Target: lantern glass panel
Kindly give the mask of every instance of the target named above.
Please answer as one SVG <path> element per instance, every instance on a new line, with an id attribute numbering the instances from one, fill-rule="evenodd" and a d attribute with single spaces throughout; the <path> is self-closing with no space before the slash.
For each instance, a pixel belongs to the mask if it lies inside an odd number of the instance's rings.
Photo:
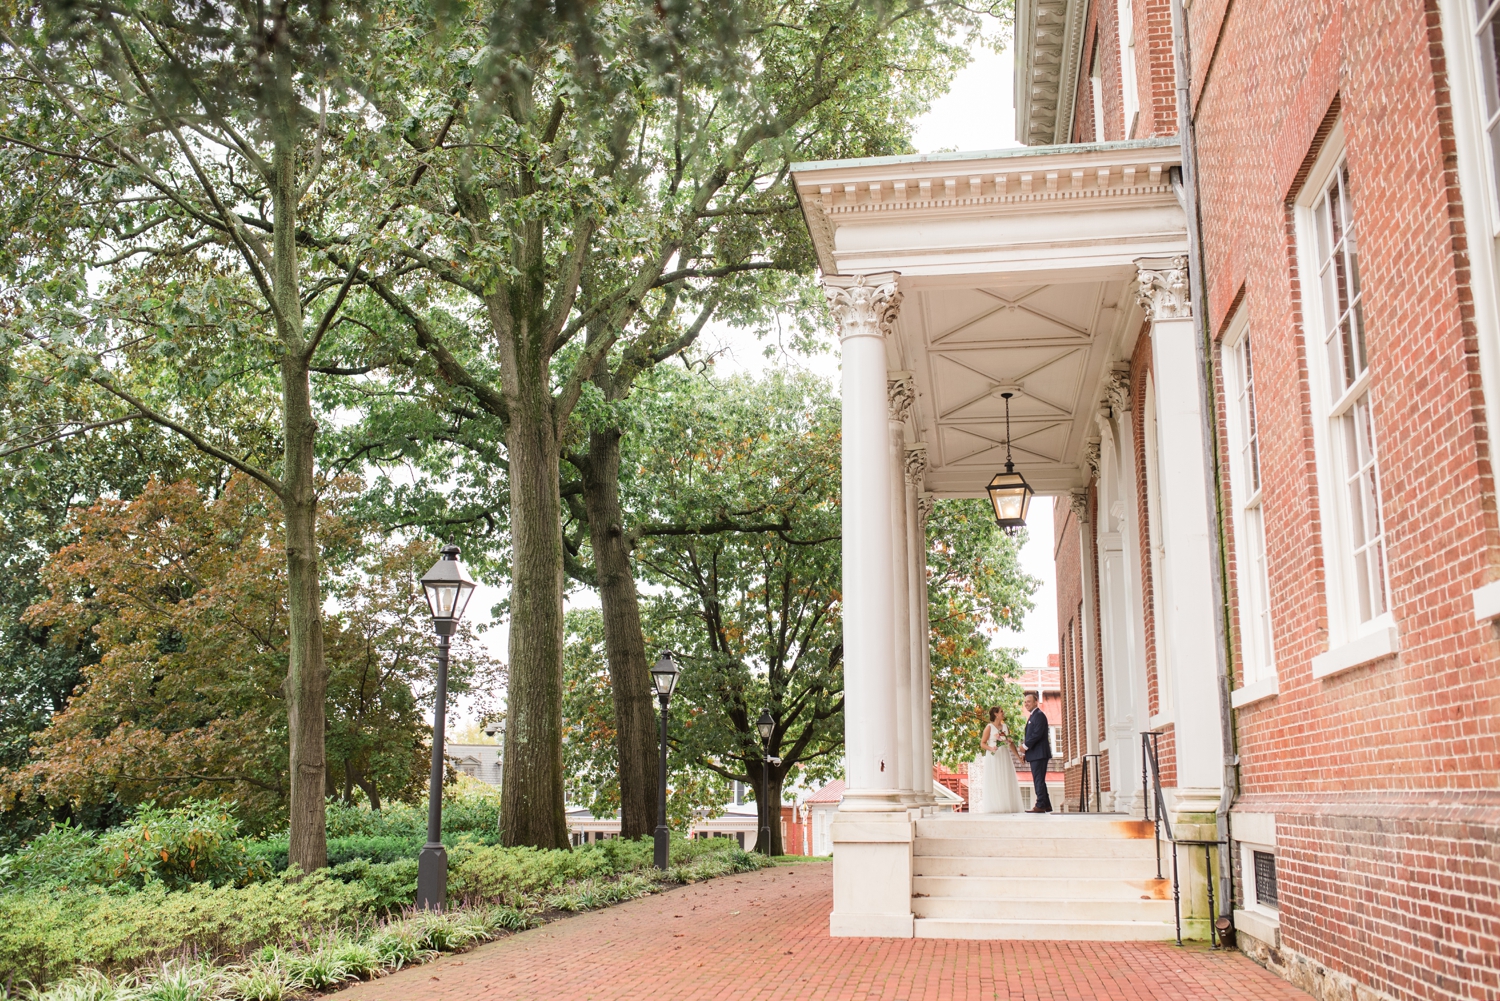
<path id="1" fill-rule="evenodd" d="M 994 477 L 988 487 L 988 491 L 995 513 L 997 521 L 1003 525 L 1024 523 L 1029 507 L 1032 490 L 1019 473 L 999 473 Z"/>
<path id="2" fill-rule="evenodd" d="M 669 654 L 663 654 L 652 668 L 651 673 L 654 688 L 658 695 L 670 697 L 673 692 L 681 670 Z"/>

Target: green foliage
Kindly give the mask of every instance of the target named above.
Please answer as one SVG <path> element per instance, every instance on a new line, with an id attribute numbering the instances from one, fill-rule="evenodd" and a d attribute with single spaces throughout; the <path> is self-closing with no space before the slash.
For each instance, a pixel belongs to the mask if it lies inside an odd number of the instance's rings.
<path id="1" fill-rule="evenodd" d="M 359 859 L 307 876 L 292 871 L 241 886 L 192 883 L 173 890 L 160 880 L 118 879 L 104 886 L 69 880 L 14 881 L 0 892 L 0 976 L 45 983 L 67 975 L 79 965 L 139 972 L 184 953 L 244 964 L 223 974 L 230 997 L 284 997 L 427 959 L 431 954 L 534 925 L 539 911 L 588 909 L 657 891 L 663 875 L 652 868 L 652 843 L 613 840 L 565 852 L 483 845 L 462 839 L 450 851 L 449 897 L 467 906 L 441 915 L 423 913 L 402 917 L 415 897 L 417 843 L 408 844 L 409 857 L 382 863 Z M 688 882 L 761 867 L 766 861 L 720 839 L 691 841 L 673 839 L 668 880 Z M 69 843 L 100 854 L 99 842 L 109 838 L 64 828 L 53 834 L 29 864 L 38 872 Z M 84 973 L 56 989 L 82 991 L 99 982 Z M 132 981 L 109 989 L 148 989 Z M 186 981 L 188 974 L 173 967 L 172 977 Z M 154 985 L 168 982 L 143 974 Z M 132 824 L 123 833 L 144 829 Z"/>
<path id="2" fill-rule="evenodd" d="M 8 973 L 41 983 L 80 965 L 132 968 L 187 950 L 206 955 L 235 956 L 266 943 L 288 944 L 309 939 L 328 929 L 359 924 L 374 896 L 361 884 L 340 882 L 321 872 L 302 877 L 295 873 L 242 887 L 197 884 L 175 892 L 156 882 L 135 891 L 109 891 L 95 887 L 24 891 L 0 894 L 0 977 Z"/>
<path id="3" fill-rule="evenodd" d="M 992 705 L 1002 707 L 1010 734 L 1020 735 L 1022 694 L 1016 681 L 1022 668 L 1013 651 L 993 645 L 999 626 L 1017 630 L 1032 607 L 1030 596 L 1041 583 L 1020 569 L 1019 552 L 1026 539 L 1024 532 L 1016 538 L 1007 537 L 995 524 L 986 502 L 979 500 L 939 500 L 927 524 L 929 613 L 931 637 L 934 760 L 951 767 L 977 756 L 978 741 Z"/>
<path id="4" fill-rule="evenodd" d="M 640 577 L 653 586 L 643 601 L 649 647 L 674 649 L 685 668 L 672 704 L 670 809 L 677 820 L 726 802 L 728 780 L 745 781 L 761 798 L 761 746 L 753 724 L 764 707 L 776 722 L 770 748 L 783 764 L 771 767 L 771 801 L 789 778 L 823 781 L 841 771 L 844 727 L 841 599 L 840 420 L 838 402 L 827 385 L 809 375 L 776 371 L 761 380 L 716 378 L 658 370 L 650 379 L 651 392 L 631 400 L 621 487 Z M 1038 582 L 1020 570 L 1017 541 L 1002 534 L 977 500 L 937 502 L 927 524 L 927 560 L 933 679 L 934 746 L 938 761 L 972 757 L 986 707 L 998 704 L 1019 712 L 1018 664 L 1012 652 L 993 646 L 999 626 L 1019 627 Z M 607 810 L 618 800 L 613 774 L 614 724 L 599 612 L 583 608 L 568 615 L 564 679 L 567 769 L 573 798 Z"/>
<path id="5" fill-rule="evenodd" d="M 22 851 L 0 858 L 0 886 L 90 885 L 139 887 L 156 881 L 176 890 L 194 883 L 241 885 L 268 876 L 271 870 L 260 855 L 250 852 L 251 843 L 240 837 L 240 824 L 222 804 L 193 801 L 168 809 L 147 802 L 130 821 L 100 834 L 63 824 L 32 840 Z"/>

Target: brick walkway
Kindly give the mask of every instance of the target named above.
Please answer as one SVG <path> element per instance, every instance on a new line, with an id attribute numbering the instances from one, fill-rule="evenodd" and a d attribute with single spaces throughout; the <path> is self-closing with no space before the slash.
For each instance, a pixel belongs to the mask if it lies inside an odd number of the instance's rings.
<path id="1" fill-rule="evenodd" d="M 339 1001 L 409 1001 L 519 999 L 530 1001 L 767 1001 L 774 999 L 838 999 L 842 1001 L 1075 1001 L 1108 1001 L 1225 999 L 1307 1001 L 1308 996 L 1239 955 L 1165 944 L 989 942 L 829 938 L 831 864 L 804 864 L 710 881 L 561 921 L 338 993 Z"/>

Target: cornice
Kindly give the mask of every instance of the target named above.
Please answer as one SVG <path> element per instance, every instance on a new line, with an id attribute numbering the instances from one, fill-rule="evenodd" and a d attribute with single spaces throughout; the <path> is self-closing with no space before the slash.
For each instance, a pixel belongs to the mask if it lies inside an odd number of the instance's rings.
<path id="1" fill-rule="evenodd" d="M 1067 142 L 1070 137 L 1082 58 L 1082 37 L 1087 4 L 1084 0 L 1018 0 L 1015 22 L 1015 74 L 1014 87 L 1016 114 L 1015 135 L 1020 142 L 1031 145 Z"/>

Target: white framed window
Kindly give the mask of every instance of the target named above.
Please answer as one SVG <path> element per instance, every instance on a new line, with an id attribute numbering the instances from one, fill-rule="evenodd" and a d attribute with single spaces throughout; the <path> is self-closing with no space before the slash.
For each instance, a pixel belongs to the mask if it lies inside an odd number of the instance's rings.
<path id="1" fill-rule="evenodd" d="M 1332 131 L 1308 179 L 1298 205 L 1304 329 L 1313 395 L 1315 450 L 1318 464 L 1331 649 L 1389 629 L 1392 622 L 1389 609 L 1384 526 L 1381 507 L 1377 431 L 1372 414 L 1356 215 L 1352 201 L 1347 160 L 1343 154 L 1343 128 L 1340 122 Z M 1390 650 L 1361 647 L 1357 657 L 1330 660 L 1340 668 L 1360 664 Z"/>
<path id="2" fill-rule="evenodd" d="M 1248 698 L 1275 694 L 1275 664 L 1264 519 L 1260 450 L 1256 404 L 1255 355 L 1244 308 L 1231 321 L 1221 352 L 1226 398 L 1226 420 L 1230 450 L 1229 476 L 1236 547 L 1236 572 L 1243 688 Z"/>
<path id="3" fill-rule="evenodd" d="M 1093 51 L 1089 76 L 1093 116 L 1093 142 L 1105 142 L 1102 71 L 1099 47 L 1096 40 Z"/>
<path id="4" fill-rule="evenodd" d="M 1139 111 L 1139 100 L 1136 70 L 1136 47 L 1133 17 L 1133 0 L 1117 0 L 1117 19 L 1121 56 L 1121 74 L 1123 97 L 1124 139 L 1130 140 L 1133 136 Z"/>
<path id="5" fill-rule="evenodd" d="M 1500 0 L 1467 0 L 1473 5 L 1474 15 L 1473 36 L 1477 52 L 1477 73 L 1479 78 L 1482 100 L 1479 110 L 1484 134 L 1484 145 L 1488 152 L 1489 183 L 1493 186 L 1500 182 L 1500 171 L 1496 171 L 1500 158 Z M 1493 207 L 1490 214 L 1492 232 L 1500 231 L 1500 219 L 1496 219 Z"/>

